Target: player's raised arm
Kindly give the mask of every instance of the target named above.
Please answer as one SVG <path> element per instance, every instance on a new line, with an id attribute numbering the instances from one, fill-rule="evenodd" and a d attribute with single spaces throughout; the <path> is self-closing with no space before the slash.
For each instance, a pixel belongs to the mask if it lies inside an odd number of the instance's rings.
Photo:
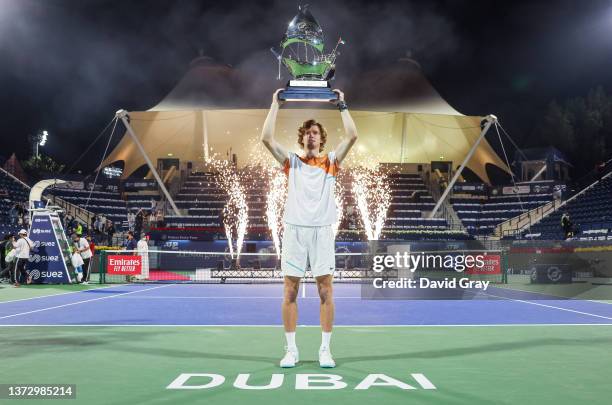
<path id="1" fill-rule="evenodd" d="M 338 145 L 335 150 L 336 159 L 338 163 L 341 163 L 347 155 L 353 145 L 354 145 L 358 138 L 357 130 L 354 122 L 348 110 L 344 97 L 344 93 L 337 89 L 333 91 L 339 94 L 338 107 L 340 111 L 345 133 L 348 137 Z"/>
<path id="2" fill-rule="evenodd" d="M 273 96 L 271 106 L 262 129 L 261 140 L 266 147 L 272 154 L 279 163 L 283 164 L 288 157 L 288 153 L 284 147 L 274 139 L 274 135 L 277 116 L 280 105 L 278 98 L 278 94 L 282 89 L 278 89 Z"/>

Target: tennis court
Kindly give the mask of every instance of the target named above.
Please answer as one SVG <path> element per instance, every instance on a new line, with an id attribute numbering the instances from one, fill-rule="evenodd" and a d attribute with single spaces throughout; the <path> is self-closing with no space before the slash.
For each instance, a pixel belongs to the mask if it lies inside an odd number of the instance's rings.
<path id="1" fill-rule="evenodd" d="M 4 345 L 0 348 L 5 383 L 77 384 L 77 403 L 97 404 L 142 403 L 279 403 L 287 401 L 300 405 L 323 399 L 341 403 L 509 403 L 603 403 L 612 393 L 609 377 L 612 367 L 612 306 L 608 302 L 560 299 L 536 300 L 531 294 L 495 287 L 471 300 L 362 300 L 359 285 L 338 283 L 335 288 L 337 326 L 331 344 L 338 367 L 325 370 L 318 368 L 317 353 L 320 337 L 316 287 L 308 283 L 299 300 L 299 327 L 297 337 L 302 362 L 294 369 L 284 370 L 277 367 L 284 345 L 279 308 L 282 294 L 282 284 L 121 284 L 96 286 L 76 292 L 64 287 L 12 289 L 0 306 L 0 322 Z M 223 375 L 224 382 L 216 387 L 201 389 L 167 389 L 183 373 Z M 296 389 L 296 382 L 306 374 L 331 374 L 340 376 L 347 387 L 332 390 Z M 383 374 L 409 385 L 409 389 L 374 384 L 367 389 L 355 389 L 369 374 Z M 248 385 L 257 386 L 271 385 L 273 373 L 284 375 L 281 386 L 274 389 L 248 390 L 234 387 L 238 374 L 249 374 Z M 211 376 L 193 376 L 185 385 L 203 385 L 211 381 Z"/>

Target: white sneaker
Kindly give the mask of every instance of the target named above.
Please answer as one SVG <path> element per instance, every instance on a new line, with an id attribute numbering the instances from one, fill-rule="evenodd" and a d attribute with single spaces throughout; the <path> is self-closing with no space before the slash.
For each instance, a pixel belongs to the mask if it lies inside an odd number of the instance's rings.
<path id="1" fill-rule="evenodd" d="M 77 273 L 77 282 L 79 282 L 79 284 L 82 280 L 82 275 L 81 273 Z"/>
<path id="2" fill-rule="evenodd" d="M 321 368 L 333 368 L 337 365 L 336 364 L 328 347 L 321 347 L 319 351 L 319 363 Z"/>
<path id="3" fill-rule="evenodd" d="M 286 351 L 285 356 L 281 359 L 280 363 L 280 367 L 283 368 L 293 368 L 299 361 L 299 353 L 296 347 L 291 349 L 287 347 L 285 349 Z"/>
<path id="4" fill-rule="evenodd" d="M 90 283 L 87 281 L 83 281 L 82 284 L 87 285 Z"/>

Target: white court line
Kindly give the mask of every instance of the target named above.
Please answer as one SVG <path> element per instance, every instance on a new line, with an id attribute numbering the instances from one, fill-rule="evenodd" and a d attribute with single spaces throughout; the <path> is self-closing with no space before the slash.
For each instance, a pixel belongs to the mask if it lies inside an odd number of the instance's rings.
<path id="1" fill-rule="evenodd" d="M 505 291 L 517 291 L 535 294 L 542 295 L 546 295 L 554 297 L 558 297 L 564 299 L 576 301 L 576 300 L 593 302 L 596 303 L 600 303 L 610 305 L 612 305 L 612 302 L 607 302 L 604 300 L 586 299 L 578 298 L 578 299 L 565 296 L 555 295 L 557 294 L 543 293 L 537 292 L 510 287 L 506 287 L 492 286 L 495 288 Z"/>
<path id="2" fill-rule="evenodd" d="M 213 328 L 218 327 L 241 328 L 255 328 L 260 327 L 281 329 L 283 325 L 276 325 L 264 324 L 260 325 L 250 324 L 0 324 L 0 328 L 17 327 L 55 327 L 60 328 L 83 327 L 149 327 L 180 328 Z M 533 324 L 421 324 L 393 325 L 334 325 L 334 328 L 426 328 L 431 327 L 435 328 L 446 327 L 536 327 L 561 326 L 612 326 L 612 323 L 535 323 Z M 298 325 L 299 328 L 320 328 L 320 325 Z"/>
<path id="3" fill-rule="evenodd" d="M 545 307 L 579 314 L 600 318 L 610 320 L 612 320 L 612 317 L 608 317 L 581 311 L 574 310 L 567 308 L 559 307 L 551 305 L 542 304 L 526 300 L 514 299 L 482 292 L 483 294 L 494 297 L 523 303 L 528 304 Z"/>
<path id="4" fill-rule="evenodd" d="M 146 295 L 141 297 L 121 297 L 128 299 L 269 299 L 282 300 L 284 296 L 192 296 L 153 296 Z M 352 296 L 340 297 L 334 296 L 334 299 L 362 299 L 362 296 Z M 304 297 L 304 299 L 313 299 L 320 300 L 319 295 L 312 297 Z"/>
<path id="5" fill-rule="evenodd" d="M 84 292 L 89 291 L 104 289 L 113 287 L 129 285 L 130 284 L 114 284 L 116 285 L 111 285 L 103 287 L 84 289 L 86 290 L 72 291 L 62 293 L 45 295 L 41 296 L 11 300 L 5 301 L 0 301 L 0 304 L 15 302 L 24 301 L 43 298 L 59 296 L 69 294 L 80 293 Z"/>
<path id="6" fill-rule="evenodd" d="M 45 308 L 30 311 L 14 314 L 4 316 L 0 317 L 0 319 L 5 319 L 23 315 L 45 311 L 84 303 L 106 299 L 115 297 L 119 296 L 132 294 L 145 291 L 162 288 L 170 286 L 171 285 L 163 285 L 150 288 L 122 293 L 101 297 L 71 303 Z"/>

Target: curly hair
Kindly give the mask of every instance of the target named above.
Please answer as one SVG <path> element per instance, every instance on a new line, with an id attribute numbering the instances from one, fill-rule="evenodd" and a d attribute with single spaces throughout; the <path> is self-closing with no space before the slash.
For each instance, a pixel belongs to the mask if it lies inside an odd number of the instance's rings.
<path id="1" fill-rule="evenodd" d="M 322 124 L 313 119 L 308 119 L 310 120 L 305 121 L 302 126 L 298 128 L 298 138 L 297 143 L 304 149 L 304 144 L 303 139 L 307 130 L 311 127 L 315 125 L 319 127 L 320 132 L 321 136 L 321 141 L 319 149 L 319 152 L 323 151 L 324 146 L 327 140 L 327 133 Z"/>

